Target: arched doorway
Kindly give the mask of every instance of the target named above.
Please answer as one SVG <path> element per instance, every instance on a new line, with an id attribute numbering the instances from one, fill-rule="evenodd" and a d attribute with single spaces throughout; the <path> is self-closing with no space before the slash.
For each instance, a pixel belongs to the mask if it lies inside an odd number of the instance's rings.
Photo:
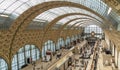
<path id="1" fill-rule="evenodd" d="M 70 37 L 68 35 L 65 42 L 66 46 L 69 46 L 70 44 Z"/>
<path id="2" fill-rule="evenodd" d="M 42 57 L 46 56 L 46 51 L 49 50 L 53 52 L 55 52 L 55 45 L 53 41 L 49 40 L 48 41 L 44 43 L 42 50 Z"/>
<path id="3" fill-rule="evenodd" d="M 64 43 L 64 42 L 63 38 L 59 38 L 57 44 L 56 49 L 58 50 L 65 46 Z"/>
<path id="4" fill-rule="evenodd" d="M 30 62 L 35 61 L 39 59 L 40 59 L 40 52 L 38 48 L 34 45 L 25 45 L 24 47 L 20 48 L 18 52 L 14 55 L 14 57 L 12 61 L 12 70 L 18 70 L 25 67 L 26 66 L 28 65 L 26 64 L 32 63 Z"/>

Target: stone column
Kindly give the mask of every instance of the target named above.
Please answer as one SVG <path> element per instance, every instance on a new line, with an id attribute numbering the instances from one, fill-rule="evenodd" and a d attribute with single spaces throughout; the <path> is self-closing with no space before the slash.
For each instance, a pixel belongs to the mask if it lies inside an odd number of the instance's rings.
<path id="1" fill-rule="evenodd" d="M 115 50 L 115 65 L 118 66 L 118 52 L 116 47 Z"/>
<path id="2" fill-rule="evenodd" d="M 115 52 L 114 54 L 115 51 L 115 48 L 113 44 L 112 45 L 112 56 L 115 56 Z"/>
<path id="3" fill-rule="evenodd" d="M 11 60 L 8 64 L 8 70 L 12 70 L 12 62 Z"/>
<path id="4" fill-rule="evenodd" d="M 120 52 L 119 50 L 118 59 L 118 70 L 120 70 Z"/>

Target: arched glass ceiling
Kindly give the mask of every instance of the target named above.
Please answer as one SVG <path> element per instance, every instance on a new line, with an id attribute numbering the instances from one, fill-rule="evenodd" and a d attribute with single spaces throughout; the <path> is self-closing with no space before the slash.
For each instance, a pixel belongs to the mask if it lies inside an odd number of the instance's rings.
<path id="1" fill-rule="evenodd" d="M 101 0 L 66 0 L 69 1 L 81 4 L 87 7 L 92 9 L 100 14 L 104 16 L 106 13 L 107 15 L 108 6 Z"/>
<path id="2" fill-rule="evenodd" d="M 95 25 L 90 25 L 84 28 L 84 30 L 85 33 L 91 33 L 93 31 L 96 33 L 101 34 L 99 33 L 103 33 L 103 31 L 99 26 Z"/>
<path id="3" fill-rule="evenodd" d="M 63 25 L 69 21 L 76 18 L 88 18 L 93 19 L 91 18 L 86 16 L 80 15 L 71 15 L 73 16 L 69 16 L 62 19 L 56 23 L 53 27 L 53 29 L 57 29 L 62 25 Z M 27 29 L 42 29 L 50 22 L 42 20 L 37 20 L 39 21 L 35 21 L 31 22 L 31 23 L 28 27 Z M 71 23 L 67 25 L 72 25 L 74 23 Z M 80 19 L 78 20 L 82 20 L 84 19 Z"/>
<path id="4" fill-rule="evenodd" d="M 105 15 L 107 14 L 108 6 L 101 0 L 45 0 L 46 2 L 49 1 L 67 1 L 76 3 L 81 4 L 87 7 L 92 9 L 100 14 L 104 16 Z"/>
<path id="5" fill-rule="evenodd" d="M 6 28 L 7 28 L 11 25 L 9 24 L 12 23 L 18 16 L 31 7 L 44 2 L 53 1 L 65 1 L 77 3 L 81 4 L 92 9 L 102 15 L 105 15 L 107 13 L 108 7 L 100 0 L 0 0 L 0 18 L 1 18 L 5 20 L 0 20 L 0 30 L 1 28 L 1 27 Z M 49 20 L 53 18 L 52 17 L 56 16 L 60 16 L 58 15 L 72 12 L 80 12 L 84 13 L 82 12 L 87 12 L 88 15 L 88 13 L 96 18 L 99 18 L 93 14 L 89 13 L 90 12 L 79 10 L 81 9 L 67 7 L 65 8 L 59 8 L 55 10 L 50 9 L 52 10 L 46 12 L 46 15 L 45 13 L 43 14 L 49 17 L 47 17 L 43 16 L 45 17 L 41 17 Z M 40 17 L 43 15 L 36 17 L 36 20 L 41 19 Z M 7 21 L 9 22 L 4 22 Z"/>
<path id="6" fill-rule="evenodd" d="M 39 19 L 43 19 L 47 21 L 50 21 L 59 16 L 64 14 L 71 13 L 81 13 L 90 15 L 100 20 L 101 21 L 103 20 L 98 17 L 99 16 L 94 15 L 94 14 L 82 9 L 73 7 L 61 7 L 57 8 L 51 9 L 37 16 L 34 20 Z"/>
<path id="7" fill-rule="evenodd" d="M 69 21 L 76 18 L 82 18 L 80 19 L 79 20 L 80 22 L 80 20 L 83 21 L 81 20 L 88 19 L 86 18 L 92 19 L 96 21 L 98 21 L 94 19 L 90 17 L 82 15 L 71 15 L 73 16 L 69 16 L 62 19 L 56 23 L 53 27 L 53 29 L 57 29 L 62 25 L 63 25 Z M 28 27 L 27 29 L 41 29 L 45 27 L 49 22 L 50 21 L 39 20 L 41 21 L 35 21 L 31 22 L 31 23 Z M 73 23 L 77 22 L 77 20 L 75 21 L 74 21 L 68 24 L 69 26 L 75 24 Z M 41 17 L 41 19 L 42 19 L 42 18 Z"/>
<path id="8" fill-rule="evenodd" d="M 89 19 L 79 19 L 71 22 L 69 22 L 71 23 L 67 25 L 64 29 L 68 29 L 73 27 L 74 24 L 74 28 L 75 27 L 77 27 L 75 25 L 80 25 L 85 23 L 85 21 L 89 21 Z"/>
<path id="9" fill-rule="evenodd" d="M 61 15 L 63 15 L 69 13 L 81 13 L 89 15 L 96 18 L 101 21 L 102 21 L 102 19 L 95 15 L 85 10 L 79 8 L 71 7 L 61 7 L 57 8 L 51 9 L 47 11 L 46 11 L 43 13 L 39 15 L 34 19 L 33 18 L 33 22 L 31 22 L 27 29 L 39 29 L 43 28 L 51 21 L 57 17 Z M 55 23 L 60 25 L 55 25 L 53 28 L 55 27 L 55 30 L 57 26 L 58 27 L 62 25 L 66 22 L 74 18 L 81 18 L 79 17 L 83 18 L 87 18 L 87 16 L 81 15 L 82 16 L 78 15 L 73 15 L 75 16 L 71 16 L 65 17 L 65 18 L 61 20 L 57 23 Z"/>
<path id="10" fill-rule="evenodd" d="M 101 15 L 106 14 L 106 12 L 107 8 L 108 8 L 106 4 L 100 0 L 0 0 L 0 12 L 3 13 L 15 14 L 19 16 L 19 15 L 29 8 L 33 6 L 44 2 L 53 1 L 67 1 L 81 4 L 92 9 L 97 12 L 101 14 Z"/>
<path id="11" fill-rule="evenodd" d="M 79 21 L 80 24 L 81 23 L 86 21 L 90 21 L 87 19 L 80 19 L 75 21 L 74 21 L 69 24 L 69 26 L 70 26 L 76 23 L 77 25 Z"/>
<path id="12" fill-rule="evenodd" d="M 55 24 L 52 28 L 53 29 L 57 29 L 61 27 L 63 25 L 71 20 L 78 18 L 82 18 L 80 19 L 79 19 L 72 21 L 68 24 L 66 25 L 69 26 L 69 27 L 74 24 L 78 21 L 81 21 L 88 18 L 92 19 L 92 18 L 86 16 L 78 15 L 72 15 L 74 16 L 69 16 L 62 19 Z M 68 20 L 68 18 L 69 18 L 69 19 Z M 94 20 L 95 19 L 93 19 L 93 20 Z"/>
<path id="13" fill-rule="evenodd" d="M 83 27 L 87 25 L 96 24 L 96 25 L 100 26 L 101 23 L 100 22 L 96 22 L 96 20 L 90 20 L 90 19 L 79 19 L 79 20 L 76 20 L 71 22 L 72 25 L 68 25 L 66 27 L 64 27 L 64 29 L 74 28 L 74 27 L 80 27 L 83 26 Z M 75 26 L 73 27 L 73 25 Z M 75 25 L 74 24 L 75 24 Z M 83 25 L 84 25 L 84 26 Z"/>
<path id="14" fill-rule="evenodd" d="M 75 26 L 79 26 L 83 24 L 84 23 L 80 22 L 75 25 Z"/>
<path id="15" fill-rule="evenodd" d="M 95 22 L 90 20 L 91 21 L 85 21 L 81 22 L 74 26 L 75 27 L 85 27 L 89 25 L 96 25 L 100 26 L 99 23 Z"/>
<path id="16" fill-rule="evenodd" d="M 76 26 L 76 24 L 80 24 L 80 22 L 87 20 L 89 19 L 77 19 L 79 20 L 75 20 L 66 25 L 65 30 L 67 26 L 67 28 L 70 27 L 71 27 L 75 24 Z M 69 21 L 70 21 L 70 20 L 69 19 Z M 54 27 L 55 27 L 55 26 L 54 25 Z M 60 29 L 60 26 L 59 27 Z"/>
<path id="17" fill-rule="evenodd" d="M 114 26 L 118 25 L 120 22 L 120 16 L 114 11 L 112 9 L 109 15 L 108 20 L 113 23 Z"/>
<path id="18" fill-rule="evenodd" d="M 74 26 L 77 27 L 82 27 L 86 26 L 87 24 L 91 25 L 92 24 L 96 25 L 94 24 L 98 25 L 98 23 L 93 21 L 85 21 L 78 23 Z M 83 25 L 84 25 L 85 26 L 83 26 Z"/>
<path id="19" fill-rule="evenodd" d="M 90 18 L 91 17 L 83 16 L 83 15 L 73 15 L 73 16 L 69 16 L 62 19 L 60 21 L 58 21 L 58 23 L 55 24 L 60 24 L 62 25 L 65 24 L 67 22 L 73 19 L 75 19 L 75 18 Z M 80 19 L 81 21 L 82 19 Z M 71 25 L 70 23 L 69 25 Z M 92 18 L 91 18 L 92 19 Z M 61 23 L 62 23 L 62 24 Z"/>
<path id="20" fill-rule="evenodd" d="M 84 23 L 79 26 L 80 27 L 85 27 L 91 25 L 98 25 L 98 26 L 100 25 L 96 22 L 90 21 L 84 21 L 86 22 L 82 22 Z"/>
<path id="21" fill-rule="evenodd" d="M 45 2 L 41 0 L 0 0 L 0 12 L 3 13 L 12 14 L 16 16 L 16 17 L 23 13 L 24 11 L 31 7 L 40 3 Z"/>

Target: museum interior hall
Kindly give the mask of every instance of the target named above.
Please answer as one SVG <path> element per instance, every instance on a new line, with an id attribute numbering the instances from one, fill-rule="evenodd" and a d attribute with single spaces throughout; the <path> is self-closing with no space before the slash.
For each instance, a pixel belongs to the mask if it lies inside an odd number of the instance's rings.
<path id="1" fill-rule="evenodd" d="M 120 70 L 120 15 L 120 0 L 0 0 L 0 70 Z"/>

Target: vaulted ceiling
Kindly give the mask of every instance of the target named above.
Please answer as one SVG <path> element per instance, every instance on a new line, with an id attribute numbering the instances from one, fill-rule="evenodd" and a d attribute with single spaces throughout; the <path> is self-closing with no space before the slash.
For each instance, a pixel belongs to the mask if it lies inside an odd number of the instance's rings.
<path id="1" fill-rule="evenodd" d="M 112 18 L 112 24 L 113 26 L 117 26 L 119 24 L 120 18 L 118 14 L 120 14 L 119 12 L 120 10 L 120 4 L 119 0 L 0 0 L 0 29 L 9 29 L 12 23 L 22 14 L 29 9 L 39 4 L 41 4 L 45 2 L 56 1 L 64 1 L 71 2 L 83 5 L 84 6 L 91 9 L 103 17 L 104 17 L 109 20 L 111 21 Z M 47 10 L 44 12 L 38 15 L 38 16 L 33 19 L 33 22 L 30 22 L 30 25 L 29 24 L 28 28 L 32 28 L 31 26 L 36 26 L 34 27 L 33 28 L 38 27 L 43 27 L 51 21 L 57 17 L 64 14 L 71 13 L 81 13 L 89 15 L 96 18 L 97 19 L 101 21 L 104 21 L 99 16 L 93 13 L 91 13 L 91 12 L 81 8 L 72 7 L 68 6 L 64 6 L 62 7 L 58 7 Z M 81 17 L 88 18 L 88 16 L 82 15 L 74 15 L 72 16 L 67 16 L 67 17 L 63 19 L 58 22 L 57 21 L 57 25 L 62 25 L 66 22 L 75 18 L 79 18 Z M 112 10 L 111 11 L 108 15 L 108 12 L 111 6 Z M 45 24 L 42 24 L 43 22 Z M 69 24 L 70 25 L 73 23 Z M 39 24 L 40 22 L 41 24 Z"/>

